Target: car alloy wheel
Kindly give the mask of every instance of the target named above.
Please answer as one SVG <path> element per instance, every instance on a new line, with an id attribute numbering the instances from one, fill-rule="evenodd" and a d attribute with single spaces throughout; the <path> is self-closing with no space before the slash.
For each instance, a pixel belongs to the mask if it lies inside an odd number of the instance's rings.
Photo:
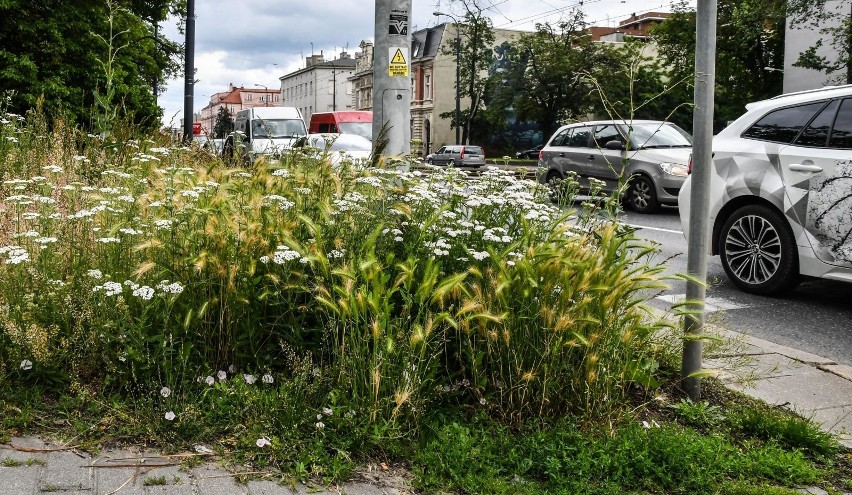
<path id="1" fill-rule="evenodd" d="M 659 206 L 656 195 L 655 187 L 651 180 L 641 175 L 636 175 L 631 181 L 627 194 L 627 201 L 631 208 L 640 213 L 650 213 L 656 211 Z"/>
<path id="2" fill-rule="evenodd" d="M 431 158 L 427 158 L 426 162 L 428 165 L 432 165 L 433 163 L 433 159 Z"/>
<path id="3" fill-rule="evenodd" d="M 787 223 L 778 212 L 763 205 L 748 205 L 737 210 L 725 223 L 720 234 L 719 247 L 723 267 L 731 280 L 744 291 L 760 294 L 770 294 L 777 293 L 794 285 L 798 277 L 797 256 L 793 235 Z"/>

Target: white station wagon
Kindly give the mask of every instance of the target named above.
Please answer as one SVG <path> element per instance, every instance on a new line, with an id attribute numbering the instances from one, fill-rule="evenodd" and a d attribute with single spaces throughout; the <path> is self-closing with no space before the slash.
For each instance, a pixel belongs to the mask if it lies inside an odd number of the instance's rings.
<path id="1" fill-rule="evenodd" d="M 852 84 L 789 94 L 749 104 L 746 113 L 714 137 L 710 198 L 711 254 L 718 254 L 728 277 L 742 290 L 760 294 L 778 293 L 795 285 L 800 275 L 852 282 Z M 681 220 L 685 233 L 689 227 L 691 177 L 680 191 L 679 200 Z"/>

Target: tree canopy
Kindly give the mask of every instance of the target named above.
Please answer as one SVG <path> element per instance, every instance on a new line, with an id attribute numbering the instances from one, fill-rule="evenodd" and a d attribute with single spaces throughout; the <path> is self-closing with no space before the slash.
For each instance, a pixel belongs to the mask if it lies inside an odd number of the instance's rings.
<path id="1" fill-rule="evenodd" d="M 163 89 L 166 77 L 178 72 L 180 46 L 155 33 L 155 25 L 165 20 L 170 12 L 180 8 L 179 0 L 118 0 L 107 2 L 96 0 L 25 2 L 21 0 L 0 0 L 0 15 L 4 20 L 0 25 L 0 92 L 11 96 L 9 110 L 21 114 L 38 106 L 50 117 L 68 119 L 97 132 L 104 131 L 105 119 L 120 117 L 130 119 L 137 125 L 150 129 L 158 125 L 161 112 L 155 101 L 154 88 Z"/>
<path id="2" fill-rule="evenodd" d="M 767 69 L 782 67 L 784 58 L 785 0 L 718 0 L 717 8 L 718 14 L 716 48 L 715 97 L 714 128 L 718 130 L 742 114 L 747 103 L 775 96 L 782 92 L 782 72 Z M 696 30 L 694 10 L 683 1 L 674 7 L 672 15 L 652 30 L 652 37 L 657 44 L 663 65 L 669 68 L 669 80 L 683 80 L 687 82 L 679 91 L 683 93 L 681 99 L 691 102 L 694 86 L 694 62 L 696 46 L 695 35 Z"/>

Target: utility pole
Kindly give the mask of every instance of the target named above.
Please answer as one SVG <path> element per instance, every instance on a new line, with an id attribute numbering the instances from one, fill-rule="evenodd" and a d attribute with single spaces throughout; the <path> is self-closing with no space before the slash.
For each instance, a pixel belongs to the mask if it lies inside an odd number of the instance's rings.
<path id="1" fill-rule="evenodd" d="M 699 400 L 701 395 L 702 337 L 705 320 L 705 305 L 709 230 L 709 200 L 712 159 L 713 118 L 715 71 L 717 0 L 702 0 L 697 2 L 694 110 L 692 161 L 693 161 L 690 200 L 687 273 L 693 278 L 687 281 L 686 290 L 687 313 L 683 319 L 684 341 L 682 368 L 682 388 L 692 400 Z"/>
<path id="2" fill-rule="evenodd" d="M 194 119 L 193 110 L 194 80 L 194 56 L 195 34 L 195 21 L 194 6 L 195 0 L 187 0 L 186 40 L 185 47 L 185 77 L 184 100 L 184 127 L 183 142 L 188 143 L 192 140 L 193 134 L 193 123 Z"/>
<path id="3" fill-rule="evenodd" d="M 378 140 L 384 130 L 387 144 L 384 148 L 384 154 L 391 156 L 409 154 L 410 148 L 411 130 L 410 126 L 411 104 L 410 60 L 409 55 L 411 43 L 410 25 L 412 0 L 375 0 L 375 43 L 373 63 L 373 140 Z"/>

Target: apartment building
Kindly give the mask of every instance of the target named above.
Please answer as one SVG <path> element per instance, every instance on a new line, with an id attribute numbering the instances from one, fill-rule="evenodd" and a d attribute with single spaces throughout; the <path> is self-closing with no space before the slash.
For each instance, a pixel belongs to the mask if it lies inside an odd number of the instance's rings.
<path id="1" fill-rule="evenodd" d="M 208 104 L 196 115 L 196 122 L 200 121 L 203 134 L 212 135 L 213 130 L 218 113 L 221 108 L 227 108 L 233 116 L 237 111 L 258 106 L 281 106 L 281 96 L 278 90 L 274 88 L 270 89 L 258 85 L 252 88 L 236 87 L 230 83 L 227 91 L 211 94 Z"/>
<path id="2" fill-rule="evenodd" d="M 305 67 L 280 77 L 280 90 L 286 105 L 298 108 L 302 113 L 304 120 L 308 122 L 312 114 L 319 112 L 342 111 L 355 109 L 354 86 L 350 79 L 356 69 L 356 61 L 344 50 L 336 59 L 326 61 L 322 52 L 320 54 L 307 57 Z"/>

